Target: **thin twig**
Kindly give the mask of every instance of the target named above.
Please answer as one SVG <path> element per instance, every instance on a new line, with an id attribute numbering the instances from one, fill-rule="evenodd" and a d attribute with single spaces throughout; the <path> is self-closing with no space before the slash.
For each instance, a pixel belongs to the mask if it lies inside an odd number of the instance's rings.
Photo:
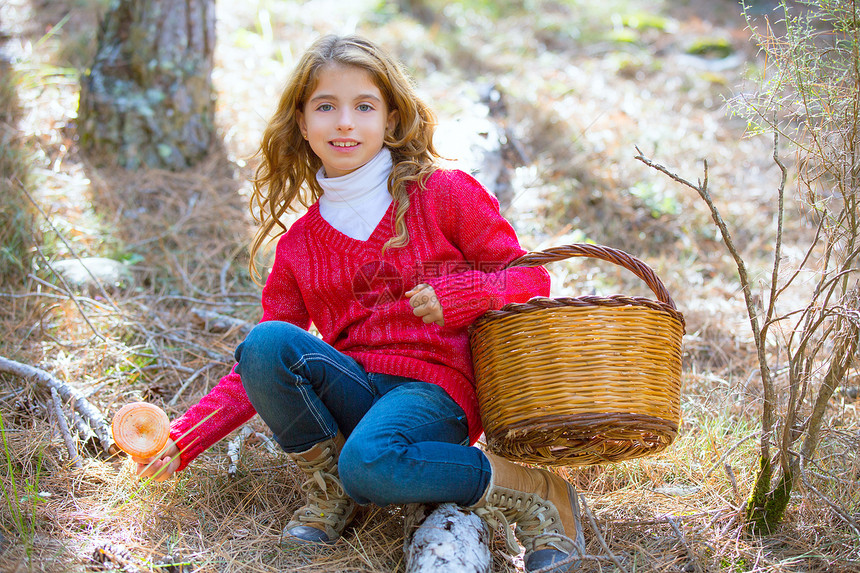
<path id="1" fill-rule="evenodd" d="M 90 425 L 76 409 L 73 413 L 74 424 L 77 430 L 79 442 L 88 443 L 91 439 L 98 438 Z"/>
<path id="2" fill-rule="evenodd" d="M 227 287 L 227 282 L 226 277 L 233 260 L 247 247 L 243 246 L 237 247 L 226 259 L 222 266 L 219 274 L 220 290 L 222 296 L 230 296 Z"/>
<path id="3" fill-rule="evenodd" d="M 743 513 L 742 511 L 738 511 L 734 513 L 734 514 L 727 524 L 724 526 L 718 535 L 719 538 L 723 537 L 738 521 Z"/>
<path id="4" fill-rule="evenodd" d="M 783 234 L 784 212 L 784 205 L 785 187 L 787 179 L 787 169 L 780 159 L 778 151 L 779 134 L 779 130 L 774 130 L 773 155 L 773 159 L 780 170 L 781 174 L 781 178 L 780 183 L 777 189 L 778 203 L 777 208 L 777 227 L 774 247 L 773 264 L 770 288 L 770 298 L 767 310 L 763 322 L 762 331 L 762 335 L 766 336 L 768 324 L 773 317 L 775 310 L 775 306 L 778 295 L 778 284 L 781 255 L 781 250 Z"/>
<path id="5" fill-rule="evenodd" d="M 44 292 L 25 293 L 17 296 L 17 298 L 35 296 L 40 297 L 53 298 L 61 300 L 67 300 L 71 297 L 78 302 L 87 304 L 93 307 L 97 310 L 100 310 L 110 314 L 115 314 L 111 309 L 97 300 L 87 296 L 83 296 L 79 294 L 72 294 L 67 284 L 61 279 L 66 288 L 61 288 L 49 282 L 44 280 L 29 272 L 27 276 L 28 279 L 42 286 L 58 292 L 58 295 Z M 1 294 L 0 296 L 10 296 Z"/>
<path id="6" fill-rule="evenodd" d="M 192 308 L 190 311 L 195 322 L 201 324 L 206 331 L 217 333 L 228 332 L 232 330 L 236 330 L 246 336 L 255 325 L 248 321 L 219 313 L 214 311 L 198 308 Z"/>
<path id="7" fill-rule="evenodd" d="M 702 569 L 698 562 L 698 559 L 692 549 L 687 542 L 686 538 L 674 520 L 669 516 L 668 522 L 686 551 L 696 573 L 701 573 Z"/>
<path id="8" fill-rule="evenodd" d="M 255 432 L 256 439 L 260 441 L 268 452 L 273 455 L 278 456 L 284 453 L 283 451 L 277 443 L 272 437 L 266 435 L 261 432 Z"/>
<path id="9" fill-rule="evenodd" d="M 650 519 L 630 520 L 614 520 L 613 523 L 617 526 L 626 526 L 637 527 L 655 525 L 668 523 L 669 518 L 681 521 L 696 519 L 708 516 L 712 514 L 718 515 L 723 511 L 721 510 L 712 510 L 695 513 L 680 515 L 667 515 L 660 517 Z"/>
<path id="10" fill-rule="evenodd" d="M 802 454 L 793 452 L 799 459 L 800 477 L 806 487 L 815 494 L 823 501 L 844 521 L 860 536 L 860 526 L 845 509 L 841 507 L 830 499 L 811 484 L 806 477 L 805 472 L 806 457 Z"/>
<path id="11" fill-rule="evenodd" d="M 575 552 L 562 559 L 551 563 L 536 570 L 531 571 L 531 573 L 548 573 L 564 569 L 564 566 L 572 564 L 579 560 L 583 559 L 584 555 L 578 554 Z M 566 540 L 573 541 L 564 536 Z M 573 567 L 575 570 L 577 567 Z"/>
<path id="12" fill-rule="evenodd" d="M 580 555 L 585 555 L 585 549 L 586 549 L 581 517 L 581 511 L 579 503 L 579 495 L 574 492 L 573 499 L 573 504 L 576 533 L 576 548 Z"/>
<path id="13" fill-rule="evenodd" d="M 610 559 L 622 573 L 627 573 L 627 571 L 616 556 L 611 551 L 603 536 L 594 516 L 589 508 L 583 495 L 579 493 L 580 503 L 589 521 L 591 527 L 599 543 Z"/>
<path id="14" fill-rule="evenodd" d="M 574 545 L 574 552 L 563 559 L 553 562 L 541 568 L 532 571 L 529 573 L 548 573 L 557 571 L 565 565 L 570 565 L 582 560 L 597 561 L 612 561 L 611 557 L 600 555 L 587 554 L 584 551 L 580 553 L 579 549 L 576 545 L 576 541 L 564 535 L 556 533 L 540 535 L 535 537 L 535 542 L 543 538 L 558 540 L 559 538 Z M 579 567 L 574 566 L 571 570 L 575 570 Z"/>
<path id="15" fill-rule="evenodd" d="M 16 177 L 14 180 L 22 192 L 39 212 L 57 236 L 63 243 L 73 257 L 79 262 L 82 262 L 76 251 L 54 225 L 46 213 L 30 194 L 23 183 Z M 104 288 L 101 282 L 83 263 L 82 266 L 90 276 L 99 289 L 99 293 L 108 301 L 116 312 L 121 314 L 121 311 Z"/>
<path id="16" fill-rule="evenodd" d="M 760 434 L 760 430 L 757 430 L 740 439 L 727 450 L 709 469 L 702 477 L 702 481 L 706 480 L 725 460 L 730 455 L 739 447 L 748 440 Z"/>
<path id="17" fill-rule="evenodd" d="M 174 406 L 177 402 L 182 394 L 197 378 L 199 376 L 206 371 L 216 365 L 216 363 L 208 363 L 193 373 L 182 385 L 177 391 L 173 397 L 168 403 L 168 406 Z"/>
<path id="18" fill-rule="evenodd" d="M 101 334 L 98 330 L 92 323 L 83 309 L 77 296 L 75 295 L 62 275 L 56 271 L 42 252 L 39 246 L 34 241 L 34 246 L 38 255 L 42 259 L 45 264 L 58 279 L 62 284 L 65 292 L 75 305 L 83 319 L 90 328 L 96 337 L 103 341 L 107 340 L 105 336 Z"/>
<path id="19" fill-rule="evenodd" d="M 5 298 L 14 299 L 33 298 L 31 297 L 42 298 L 48 298 L 62 300 L 67 300 L 68 296 L 59 295 L 51 293 L 35 292 L 20 293 L 20 294 L 0 292 L 0 297 Z"/>
<path id="20" fill-rule="evenodd" d="M 72 463 L 76 469 L 84 469 L 74 442 L 70 433 L 69 428 L 62 407 L 59 395 L 55 387 L 50 388 L 55 416 L 62 436 L 66 446 Z"/>
<path id="21" fill-rule="evenodd" d="M 271 471 L 286 468 L 290 468 L 295 467 L 294 462 L 290 462 L 271 466 L 261 467 L 254 467 L 248 469 L 252 473 L 267 473 Z"/>
<path id="22" fill-rule="evenodd" d="M 735 496 L 735 501 L 740 504 L 741 498 L 735 474 L 730 464 L 725 462 L 724 467 L 726 474 L 729 479 L 732 486 L 733 492 Z"/>

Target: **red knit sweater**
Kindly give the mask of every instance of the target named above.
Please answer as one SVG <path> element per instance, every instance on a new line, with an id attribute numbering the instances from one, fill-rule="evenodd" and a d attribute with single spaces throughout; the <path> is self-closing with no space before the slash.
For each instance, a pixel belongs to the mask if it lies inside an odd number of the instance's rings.
<path id="1" fill-rule="evenodd" d="M 394 203 L 366 242 L 353 239 L 337 231 L 322 218 L 316 203 L 279 240 L 273 267 L 262 293 L 263 320 L 287 321 L 307 330 L 312 321 L 326 342 L 355 359 L 368 371 L 404 376 L 440 385 L 465 410 L 472 444 L 483 432 L 478 410 L 467 327 L 488 309 L 497 309 L 510 302 L 523 302 L 534 296 L 549 296 L 549 275 L 543 267 L 501 269 L 512 260 L 524 253 L 510 224 L 500 215 L 498 201 L 472 177 L 461 171 L 438 170 L 428 179 L 425 190 L 412 183 L 409 187 L 410 206 L 405 218 L 410 240 L 404 248 L 381 249 L 394 234 Z M 181 450 L 181 469 L 202 452 L 255 415 L 235 368 L 205 397 L 171 425 L 171 436 Z M 443 308 L 444 326 L 427 324 L 415 316 L 404 293 L 419 283 L 431 284 Z"/>

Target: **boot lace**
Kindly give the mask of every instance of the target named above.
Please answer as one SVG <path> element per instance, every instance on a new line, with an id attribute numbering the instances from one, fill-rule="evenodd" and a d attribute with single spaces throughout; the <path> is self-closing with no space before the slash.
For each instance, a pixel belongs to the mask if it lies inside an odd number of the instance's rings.
<path id="1" fill-rule="evenodd" d="M 322 454 L 315 459 L 309 461 L 302 458 L 293 459 L 300 468 L 309 478 L 302 484 L 301 489 L 307 494 L 307 503 L 295 512 L 289 526 L 302 525 L 322 525 L 331 538 L 333 532 L 338 535 L 345 528 L 355 506 L 355 502 L 347 495 L 337 473 L 337 465 L 334 459 L 334 447 L 328 447 Z"/>
<path id="2" fill-rule="evenodd" d="M 497 490 L 491 493 L 484 506 L 473 510 L 476 514 L 487 522 L 489 526 L 496 528 L 501 526 L 505 534 L 506 548 L 513 555 L 519 553 L 517 538 L 522 542 L 527 553 L 534 551 L 539 540 L 541 547 L 549 546 L 569 554 L 575 550 L 572 540 L 561 533 L 562 528 L 558 517 L 542 499 L 534 494 L 527 494 L 522 492 L 502 491 Z M 516 537 L 510 526 L 510 522 L 516 522 Z"/>

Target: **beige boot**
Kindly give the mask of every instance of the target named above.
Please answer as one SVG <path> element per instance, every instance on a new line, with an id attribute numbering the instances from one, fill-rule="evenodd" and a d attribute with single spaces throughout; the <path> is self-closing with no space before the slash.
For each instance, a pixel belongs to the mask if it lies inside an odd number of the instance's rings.
<path id="1" fill-rule="evenodd" d="M 474 506 L 468 508 L 484 519 L 492 527 L 503 526 L 506 533 L 508 550 L 515 554 L 520 550 L 512 536 L 509 524 L 516 523 L 516 536 L 525 548 L 525 570 L 529 572 L 544 568 L 578 553 L 574 540 L 577 535 L 578 502 L 574 488 L 559 476 L 546 470 L 521 466 L 493 454 L 485 453 L 492 467 L 491 480 L 483 496 Z M 562 565 L 550 571 L 561 573 L 579 565 L 575 562 Z"/>
<path id="2" fill-rule="evenodd" d="M 357 512 L 357 505 L 345 492 L 339 476 L 337 464 L 340 451 L 345 441 L 344 436 L 339 432 L 335 437 L 319 443 L 303 453 L 288 454 L 309 478 L 301 486 L 307 497 L 306 505 L 296 510 L 283 532 L 282 541 L 289 543 L 334 543 Z"/>

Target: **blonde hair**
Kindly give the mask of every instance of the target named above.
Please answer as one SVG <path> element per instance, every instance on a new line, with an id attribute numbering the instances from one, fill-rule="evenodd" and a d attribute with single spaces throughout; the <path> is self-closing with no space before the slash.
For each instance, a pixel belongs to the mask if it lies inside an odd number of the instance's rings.
<path id="1" fill-rule="evenodd" d="M 409 240 L 405 217 L 410 203 L 406 188 L 408 182 L 417 182 L 422 189 L 429 174 L 437 169 L 438 154 L 432 143 L 436 122 L 434 114 L 417 96 L 411 80 L 400 64 L 371 42 L 361 37 L 328 35 L 317 40 L 303 56 L 288 81 L 272 118 L 264 131 L 258 153 L 262 158 L 254 176 L 250 207 L 255 220 L 261 224 L 251 245 L 249 269 L 255 282 L 260 275 L 255 262 L 257 253 L 275 228 L 280 228 L 271 238 L 276 238 L 288 230 L 280 218 L 288 211 L 297 211 L 296 202 L 307 208 L 323 194 L 315 176 L 322 164 L 302 135 L 296 118 L 316 86 L 320 71 L 328 65 L 334 64 L 359 68 L 367 71 L 385 99 L 389 111 L 398 110 L 396 127 L 385 135 L 384 145 L 391 150 L 393 166 L 388 185 L 395 207 L 395 236 L 387 242 L 384 248 L 405 246 Z"/>

